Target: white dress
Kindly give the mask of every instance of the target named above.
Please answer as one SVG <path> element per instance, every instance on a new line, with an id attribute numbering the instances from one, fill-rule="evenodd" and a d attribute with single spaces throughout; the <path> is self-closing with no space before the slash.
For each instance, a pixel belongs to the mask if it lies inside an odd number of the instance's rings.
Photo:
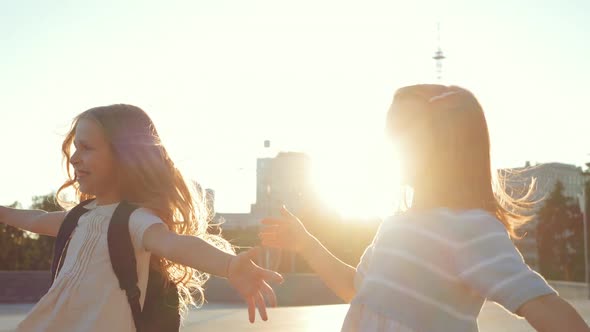
<path id="1" fill-rule="evenodd" d="M 396 321 L 372 311 L 364 305 L 360 304 L 352 304 L 347 314 L 341 331 L 344 332 L 409 332 L 416 332 L 416 331 L 407 327 Z"/>
<path id="2" fill-rule="evenodd" d="M 64 332 L 69 331 L 136 331 L 126 295 L 119 287 L 118 281 L 112 269 L 107 242 L 107 232 L 110 220 L 118 203 L 98 207 L 94 201 L 85 206 L 90 211 L 81 216 L 72 236 L 62 269 L 47 294 L 40 299 L 27 316 L 17 327 L 17 331 L 43 331 L 47 332 L 56 331 Z M 142 247 L 143 234 L 149 226 L 164 222 L 148 210 L 141 207 L 132 213 L 129 223 L 130 232 L 137 262 L 138 277 L 141 294 L 140 302 L 142 306 L 145 298 L 150 257 L 150 253 Z"/>
<path id="3" fill-rule="evenodd" d="M 342 326 L 341 332 L 418 332 L 388 317 L 375 312 L 365 305 L 352 302 L 350 306 Z M 357 272 L 354 279 L 354 287 L 358 290 L 363 282 L 373 251 L 372 243 L 365 251 L 357 268 Z"/>

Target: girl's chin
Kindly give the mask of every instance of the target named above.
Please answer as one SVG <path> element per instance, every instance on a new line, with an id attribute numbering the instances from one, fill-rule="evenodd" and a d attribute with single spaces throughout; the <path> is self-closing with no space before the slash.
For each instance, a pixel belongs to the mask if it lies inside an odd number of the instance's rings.
<path id="1" fill-rule="evenodd" d="M 78 182 L 79 186 L 79 188 L 78 186 L 80 192 L 87 195 L 93 195 L 95 194 L 94 190 L 93 190 L 87 185 L 83 183 Z"/>

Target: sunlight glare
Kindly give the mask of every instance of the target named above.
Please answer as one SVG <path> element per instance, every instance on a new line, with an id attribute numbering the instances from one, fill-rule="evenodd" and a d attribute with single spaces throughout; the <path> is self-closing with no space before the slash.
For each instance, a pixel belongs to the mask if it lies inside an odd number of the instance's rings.
<path id="1" fill-rule="evenodd" d="M 391 147 L 385 141 L 367 148 L 338 152 L 325 153 L 322 157 L 314 158 L 314 167 L 312 176 L 316 190 L 321 198 L 330 208 L 334 209 L 345 218 L 355 218 L 384 217 L 392 214 L 397 206 L 399 195 L 399 164 Z"/>

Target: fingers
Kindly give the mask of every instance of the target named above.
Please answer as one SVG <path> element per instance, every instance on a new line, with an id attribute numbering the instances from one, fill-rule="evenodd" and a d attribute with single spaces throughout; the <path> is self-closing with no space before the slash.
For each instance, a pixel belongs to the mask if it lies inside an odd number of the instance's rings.
<path id="1" fill-rule="evenodd" d="M 261 317 L 263 321 L 267 321 L 268 317 L 266 309 L 266 304 L 262 295 L 259 291 L 254 296 L 255 302 L 259 312 L 260 316 Z"/>
<path id="2" fill-rule="evenodd" d="M 261 244 L 261 245 L 266 247 L 267 245 L 264 243 L 269 242 L 274 242 L 279 243 L 278 239 L 277 239 L 276 235 L 272 234 L 259 234 L 259 238 L 262 243 Z"/>
<path id="3" fill-rule="evenodd" d="M 248 306 L 248 314 L 250 323 L 254 323 L 255 319 L 255 311 L 256 307 L 254 298 L 251 296 L 249 297 L 248 297 L 246 301 Z"/>
<path id="4" fill-rule="evenodd" d="M 260 278 L 264 281 L 269 281 L 278 283 L 282 283 L 284 280 L 281 274 L 277 273 L 277 272 L 265 269 L 258 267 L 258 271 Z"/>
<path id="5" fill-rule="evenodd" d="M 274 234 L 276 237 L 276 233 L 277 235 L 281 229 L 281 226 L 277 225 L 269 225 L 271 226 L 266 226 L 262 227 L 259 233 L 259 236 L 264 234 L 265 235 L 270 235 Z"/>
<path id="6" fill-rule="evenodd" d="M 260 253 L 260 247 L 253 247 L 244 253 L 249 259 L 253 261 L 257 261 Z"/>
<path id="7" fill-rule="evenodd" d="M 262 240 L 276 240 L 279 234 L 279 226 L 266 226 L 259 232 L 258 237 Z"/>
<path id="8" fill-rule="evenodd" d="M 272 224 L 274 225 L 266 225 L 261 228 L 260 233 L 264 233 L 277 232 L 283 228 L 282 225 L 276 224 Z"/>
<path id="9" fill-rule="evenodd" d="M 270 306 L 275 307 L 277 306 L 277 300 L 276 295 L 273 289 L 264 280 L 261 285 L 261 287 L 260 291 L 263 295 L 268 301 L 270 305 Z"/>
<path id="10" fill-rule="evenodd" d="M 288 235 L 289 233 L 279 231 L 279 226 L 266 226 L 258 235 L 259 238 L 263 247 L 275 248 L 284 249 L 288 248 L 290 242 L 294 237 Z"/>
<path id="11" fill-rule="evenodd" d="M 283 242 L 273 239 L 261 239 L 261 245 L 265 247 L 274 248 L 278 248 L 280 249 L 285 247 L 285 245 Z"/>
<path id="12" fill-rule="evenodd" d="M 267 225 L 278 225 L 283 224 L 287 221 L 283 218 L 294 219 L 298 220 L 298 218 L 294 215 L 283 205 L 280 209 L 280 213 L 284 218 L 269 217 L 265 218 L 261 221 L 262 224 Z"/>
<path id="13" fill-rule="evenodd" d="M 280 211 L 280 212 L 282 216 L 292 218 L 296 218 L 296 216 L 291 213 L 285 206 L 286 205 L 282 205 Z"/>

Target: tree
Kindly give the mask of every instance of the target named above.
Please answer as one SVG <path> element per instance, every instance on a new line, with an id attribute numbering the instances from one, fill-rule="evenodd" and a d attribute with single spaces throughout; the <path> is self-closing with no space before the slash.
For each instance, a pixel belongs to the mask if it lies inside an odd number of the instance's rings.
<path id="1" fill-rule="evenodd" d="M 539 251 L 539 261 L 540 271 L 546 278 L 562 280 L 583 280 L 584 272 L 583 253 L 583 224 L 582 215 L 577 202 L 563 195 L 564 186 L 559 180 L 538 214 L 539 222 L 537 226 L 537 240 Z"/>
<path id="2" fill-rule="evenodd" d="M 23 230 L 4 224 L 0 224 L 0 270 L 15 270 L 20 268 L 25 265 L 24 258 L 25 249 L 22 246 L 25 239 L 25 233 Z M 7 207 L 12 208 L 20 208 L 21 206 L 19 202 L 15 202 Z"/>
<path id="3" fill-rule="evenodd" d="M 32 233 L 10 226 L 4 224 L 0 224 L 0 270 L 48 270 L 51 264 L 53 248 L 55 239 L 53 237 L 40 235 Z M 63 210 L 54 200 L 55 193 L 33 197 L 32 209 L 37 209 L 44 210 L 49 212 Z M 16 202 L 8 207 L 21 208 L 20 203 Z"/>
<path id="4" fill-rule="evenodd" d="M 29 269 L 36 270 L 46 270 L 51 267 L 53 250 L 55 241 L 55 238 L 50 236 L 40 235 L 35 234 L 31 239 L 29 248 L 27 252 L 28 256 L 28 260 L 30 263 Z M 55 201 L 55 193 L 50 193 L 50 194 L 39 196 L 34 196 L 32 199 L 32 203 L 31 208 L 34 209 L 43 210 L 48 212 L 61 211 L 64 209 Z"/>

